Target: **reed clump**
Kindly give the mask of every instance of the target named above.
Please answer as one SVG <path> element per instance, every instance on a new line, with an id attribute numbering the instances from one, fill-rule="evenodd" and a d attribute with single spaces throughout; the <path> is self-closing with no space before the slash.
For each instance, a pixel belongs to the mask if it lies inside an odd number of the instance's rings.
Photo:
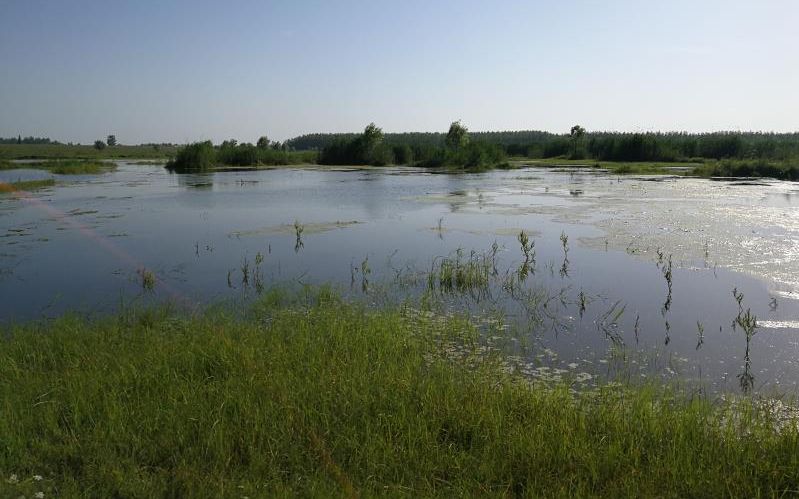
<path id="1" fill-rule="evenodd" d="M 492 260 L 488 255 L 478 253 L 473 251 L 468 258 L 464 258 L 463 251 L 458 249 L 453 257 L 446 257 L 435 260 L 428 275 L 428 288 L 450 293 L 454 292 L 469 293 L 484 291 L 488 289 L 491 272 L 493 267 Z"/>

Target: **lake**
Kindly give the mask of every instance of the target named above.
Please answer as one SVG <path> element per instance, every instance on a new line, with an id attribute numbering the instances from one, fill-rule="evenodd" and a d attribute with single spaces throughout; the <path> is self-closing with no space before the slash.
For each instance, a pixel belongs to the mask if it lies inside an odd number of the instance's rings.
<path id="1" fill-rule="evenodd" d="M 100 316 L 127 307 L 169 301 L 191 308 L 207 303 L 245 304 L 270 288 L 332 283 L 345 294 L 375 306 L 434 296 L 442 313 L 470 313 L 483 324 L 488 338 L 509 351 L 528 375 L 555 378 L 577 374 L 588 385 L 598 378 L 651 379 L 684 379 L 716 392 L 747 390 L 795 394 L 799 378 L 799 185 L 775 181 L 717 181 L 689 178 L 617 176 L 590 169 L 525 169 L 448 176 L 410 168 L 358 169 L 296 168 L 189 175 L 170 174 L 161 167 L 120 162 L 116 171 L 102 175 L 58 176 L 58 186 L 20 196 L 0 195 L 0 321 L 7 324 L 60 315 L 68 311 Z M 488 281 L 485 285 L 449 285 L 442 276 L 445 268 L 485 270 Z M 0 182 L 48 178 L 47 172 L 25 169 L 0 171 Z M 746 358 L 747 337 L 739 320 L 748 310 L 758 318 Z M 526 266 L 518 235 L 523 230 L 531 240 Z M 143 275 L 152 272 L 156 279 L 152 291 L 143 287 Z"/>

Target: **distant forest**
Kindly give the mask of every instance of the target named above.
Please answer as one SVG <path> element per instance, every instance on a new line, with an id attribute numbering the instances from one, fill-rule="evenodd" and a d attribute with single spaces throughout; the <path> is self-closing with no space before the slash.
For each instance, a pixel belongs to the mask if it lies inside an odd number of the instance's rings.
<path id="1" fill-rule="evenodd" d="M 695 134 L 691 133 L 640 133 L 594 132 L 557 134 L 541 131 L 501 131 L 497 132 L 469 132 L 472 140 L 501 146 L 508 155 L 535 158 L 552 158 L 559 157 L 613 161 L 686 161 L 697 158 L 710 159 L 758 159 L 783 160 L 799 158 L 799 133 L 725 132 Z M 447 133 L 419 132 L 404 133 L 384 133 L 385 144 L 395 146 L 426 147 L 442 147 L 445 141 Z M 286 145 L 293 150 L 322 150 L 338 140 L 353 141 L 359 134 L 316 133 L 304 135 L 286 141 Z"/>
<path id="2" fill-rule="evenodd" d="M 57 144 L 59 143 L 48 138 L 33 137 L 33 136 L 26 137 L 18 136 L 19 137 L 4 138 L 0 137 L 0 144 Z"/>

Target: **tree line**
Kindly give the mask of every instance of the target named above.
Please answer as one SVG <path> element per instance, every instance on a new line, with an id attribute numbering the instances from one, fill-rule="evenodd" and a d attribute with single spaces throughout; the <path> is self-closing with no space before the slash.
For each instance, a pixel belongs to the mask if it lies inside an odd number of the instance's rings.
<path id="1" fill-rule="evenodd" d="M 59 144 L 59 142 L 51 140 L 50 138 L 42 137 L 35 137 L 33 136 L 23 137 L 19 134 L 18 137 L 14 137 L 6 138 L 0 137 L 0 144 L 6 145 L 11 144 Z"/>
<path id="2" fill-rule="evenodd" d="M 636 133 L 622 132 L 588 132 L 577 124 L 568 133 L 558 134 L 541 131 L 519 131 L 473 132 L 469 134 L 473 141 L 500 146 L 505 155 L 533 158 L 551 158 L 590 159 L 612 161 L 682 161 L 694 159 L 757 159 L 778 160 L 799 159 L 799 133 L 735 132 L 717 132 L 713 133 L 659 132 Z M 411 132 L 407 133 L 386 133 L 381 137 L 385 147 L 378 162 L 389 157 L 385 151 L 390 148 L 396 152 L 410 149 L 416 151 L 423 158 L 445 146 L 448 133 L 430 132 Z M 289 147 L 296 150 L 328 151 L 353 157 L 354 151 L 343 153 L 343 144 L 352 144 L 360 138 L 358 134 L 315 133 L 304 135 L 285 141 Z"/>

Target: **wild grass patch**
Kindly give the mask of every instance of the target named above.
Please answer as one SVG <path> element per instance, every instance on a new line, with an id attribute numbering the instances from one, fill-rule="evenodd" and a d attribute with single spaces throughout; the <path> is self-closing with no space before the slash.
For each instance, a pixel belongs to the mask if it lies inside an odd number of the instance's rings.
<path id="1" fill-rule="evenodd" d="M 244 319 L 222 310 L 186 316 L 169 309 L 150 309 L 93 321 L 75 316 L 5 329 L 0 347 L 0 434 L 4 435 L 0 455 L 2 495 L 17 495 L 39 475 L 56 495 L 141 496 L 257 496 L 281 494 L 392 496 L 468 495 L 671 496 L 777 495 L 794 490 L 799 477 L 798 439 L 795 426 L 776 431 L 767 414 L 747 402 L 725 407 L 658 388 L 609 385 L 575 395 L 565 382 L 544 387 L 510 374 L 497 357 L 463 364 L 441 349 L 455 341 L 467 350 L 475 347 L 476 332 L 468 321 L 400 308 L 375 311 L 345 302 L 329 289 L 301 296 L 269 291 Z"/>

